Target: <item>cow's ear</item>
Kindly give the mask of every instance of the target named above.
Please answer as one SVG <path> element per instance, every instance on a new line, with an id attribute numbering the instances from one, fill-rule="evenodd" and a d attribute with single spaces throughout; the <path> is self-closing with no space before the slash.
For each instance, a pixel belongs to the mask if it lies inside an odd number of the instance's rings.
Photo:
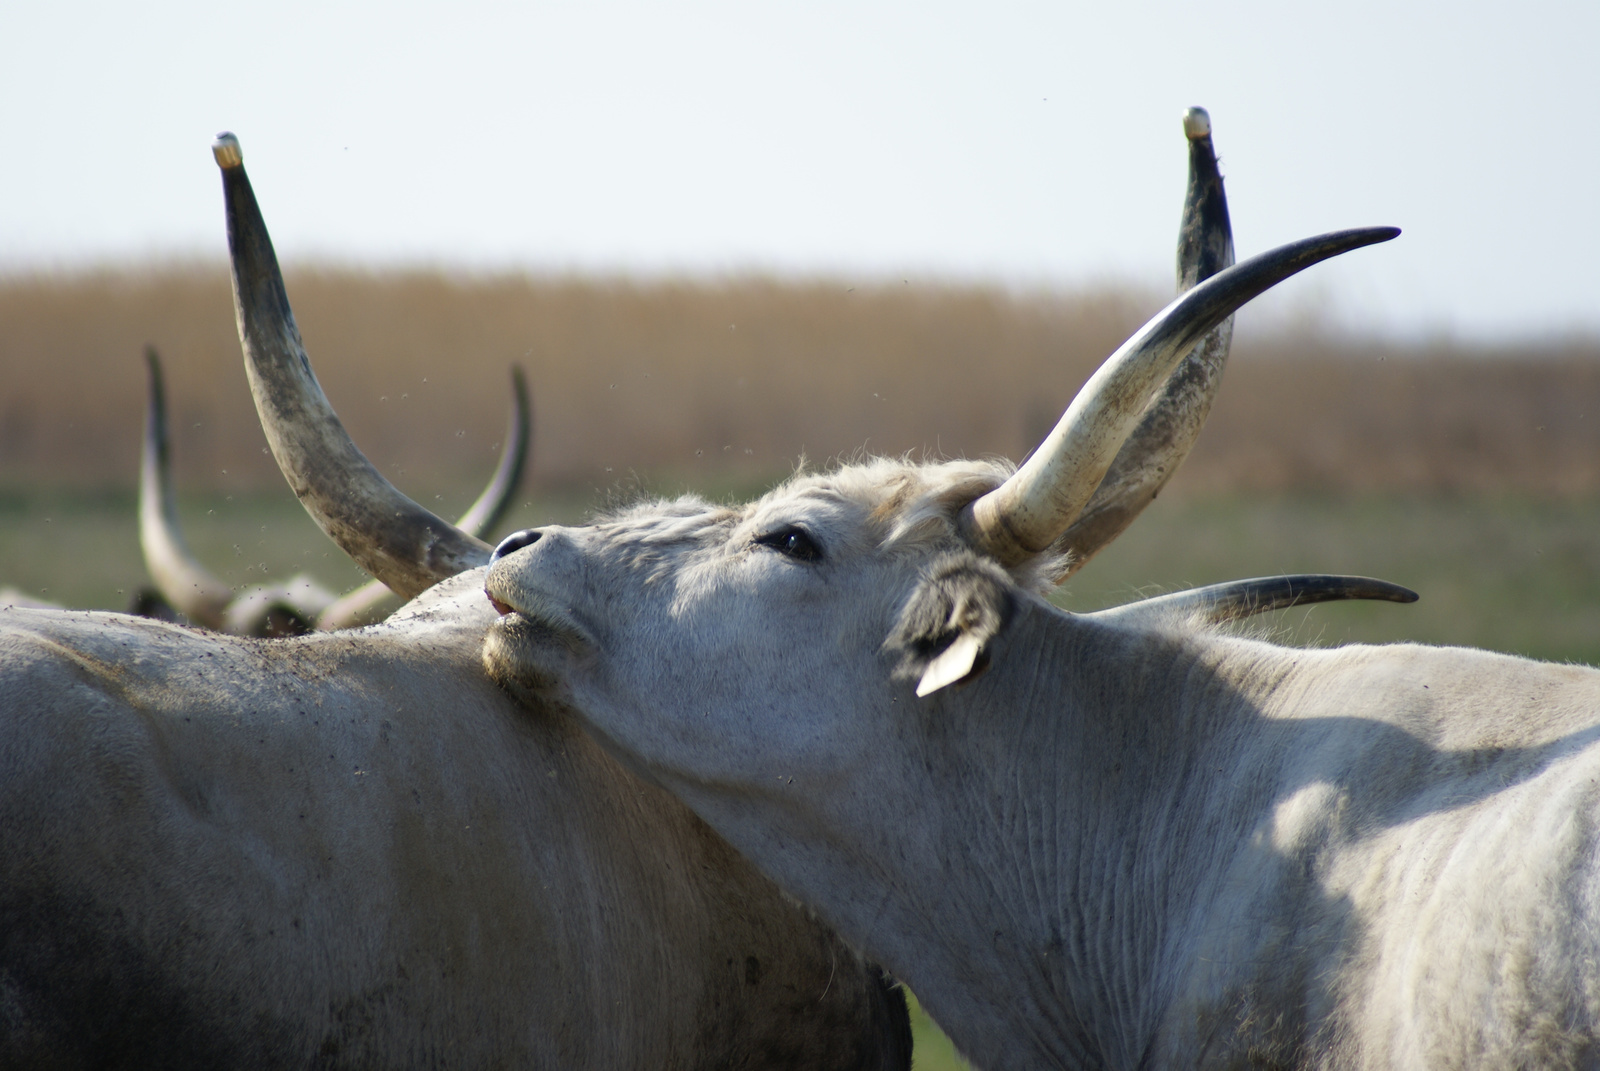
<path id="1" fill-rule="evenodd" d="M 909 597 L 884 648 L 901 656 L 896 676 L 918 679 L 917 694 L 922 697 L 949 685 L 970 682 L 989 667 L 991 640 L 1003 630 L 1015 611 L 1015 593 L 1010 577 L 996 564 L 966 551 L 938 558 Z"/>

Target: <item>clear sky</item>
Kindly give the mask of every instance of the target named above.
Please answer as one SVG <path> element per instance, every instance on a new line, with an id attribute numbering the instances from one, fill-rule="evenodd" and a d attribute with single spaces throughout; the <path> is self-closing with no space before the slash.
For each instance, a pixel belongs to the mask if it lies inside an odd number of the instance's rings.
<path id="1" fill-rule="evenodd" d="M 1353 329 L 1484 338 L 1600 331 L 1600 1 L 1422 2 L 1003 3 L 475 3 L 65 3 L 11 4 L 0 26 L 0 272 L 223 253 L 220 188 L 207 146 L 217 129 L 235 130 L 283 260 L 714 276 L 748 270 L 872 281 L 895 276 L 1052 287 L 1115 280 L 1168 287 L 1184 172 L 1181 109 L 1195 103 L 1211 109 L 1242 255 L 1319 231 L 1364 224 L 1401 225 L 1401 239 L 1315 270 L 1276 299 L 1278 312 L 1326 306 Z"/>

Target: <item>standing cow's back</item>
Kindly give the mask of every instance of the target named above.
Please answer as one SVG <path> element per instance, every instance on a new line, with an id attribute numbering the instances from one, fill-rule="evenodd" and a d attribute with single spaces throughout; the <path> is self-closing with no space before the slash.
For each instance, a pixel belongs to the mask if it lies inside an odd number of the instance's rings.
<path id="1" fill-rule="evenodd" d="M 478 669 L 479 597 L 367 632 L 278 642 L 243 641 L 115 615 L 10 611 L 0 617 L 0 1066 L 135 1066 L 904 1067 L 910 1059 L 903 1001 L 873 969 L 788 901 L 672 798 L 628 775 L 563 718 L 514 706 Z"/>

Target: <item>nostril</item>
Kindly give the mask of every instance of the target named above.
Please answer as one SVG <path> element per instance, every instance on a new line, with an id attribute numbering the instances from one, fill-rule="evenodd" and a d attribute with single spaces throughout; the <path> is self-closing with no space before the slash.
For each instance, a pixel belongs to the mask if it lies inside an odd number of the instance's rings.
<path id="1" fill-rule="evenodd" d="M 511 534 L 496 547 L 491 557 L 491 562 L 497 561 L 538 541 L 543 533 L 534 529 L 528 529 Z"/>

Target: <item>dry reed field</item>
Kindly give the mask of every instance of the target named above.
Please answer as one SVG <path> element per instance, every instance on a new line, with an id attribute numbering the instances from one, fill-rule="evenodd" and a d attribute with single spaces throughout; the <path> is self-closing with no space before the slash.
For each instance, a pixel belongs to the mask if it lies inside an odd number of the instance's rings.
<path id="1" fill-rule="evenodd" d="M 458 280 L 438 276 L 300 272 L 288 280 L 298 319 L 325 388 L 358 442 L 401 484 L 430 490 L 478 480 L 500 438 L 507 365 L 523 362 L 537 396 L 536 465 L 541 477 L 560 483 L 607 484 L 632 469 L 719 476 L 784 471 L 801 451 L 820 459 L 862 447 L 892 452 L 929 447 L 949 452 L 1015 450 L 1055 403 L 1017 404 L 1037 393 L 1028 382 L 1047 370 L 1057 382 L 1076 383 L 1138 319 L 1142 310 L 1126 298 L 1020 303 L 986 291 L 849 290 L 825 284 L 786 286 L 760 281 L 714 286 L 537 281 L 517 277 Z M 0 285 L 0 374 L 7 386 L 0 412 L 0 479 L 9 484 L 128 485 L 140 421 L 143 344 L 157 345 L 169 367 L 180 483 L 192 487 L 256 486 L 276 479 L 243 387 L 227 282 L 222 272 L 191 269 L 149 275 L 109 274 Z"/>
<path id="2" fill-rule="evenodd" d="M 323 386 L 358 442 L 397 483 L 419 497 L 443 494 L 447 509 L 468 500 L 493 462 L 503 427 L 507 366 L 522 361 L 536 393 L 535 476 L 547 485 L 604 490 L 641 473 L 702 487 L 781 474 L 803 453 L 817 462 L 858 451 L 1020 456 L 1036 442 L 1089 372 L 1167 296 L 1120 291 L 1074 294 L 1012 294 L 993 289 L 732 280 L 718 284 L 298 270 L 287 285 Z M 1187 491 L 1287 488 L 1488 491 L 1583 495 L 1600 487 L 1600 341 L 1477 350 L 1364 342 L 1307 330 L 1258 335 L 1242 329 L 1221 399 L 1180 484 Z M 226 275 L 222 267 L 179 267 L 0 280 L 0 487 L 132 487 L 143 402 L 142 348 L 153 343 L 168 363 L 179 486 L 201 491 L 277 486 L 244 386 Z"/>

